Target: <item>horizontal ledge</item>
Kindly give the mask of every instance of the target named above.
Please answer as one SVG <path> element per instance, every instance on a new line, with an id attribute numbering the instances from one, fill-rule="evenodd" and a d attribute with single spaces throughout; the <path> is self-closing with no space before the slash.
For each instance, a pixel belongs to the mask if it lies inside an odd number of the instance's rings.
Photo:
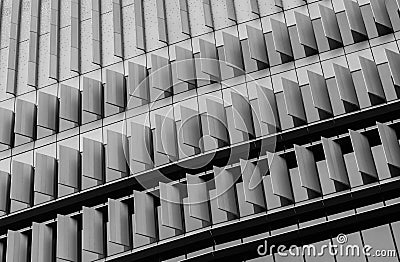
<path id="1" fill-rule="evenodd" d="M 231 151 L 240 152 L 247 148 L 250 144 L 252 150 L 260 150 L 259 146 L 265 141 L 273 139 L 277 139 L 278 149 L 280 144 L 285 143 L 286 146 L 295 143 L 304 144 L 304 136 L 313 137 L 318 140 L 323 135 L 328 137 L 338 135 L 344 132 L 348 132 L 348 129 L 355 125 L 359 129 L 371 125 L 375 125 L 377 115 L 380 121 L 393 120 L 393 115 L 389 113 L 400 110 L 400 100 L 395 100 L 388 103 L 379 105 L 355 112 L 344 114 L 331 119 L 324 120 L 263 137 L 207 152 L 172 163 L 139 173 L 92 188 L 88 189 L 26 209 L 0 217 L 0 234 L 4 234 L 8 229 L 15 230 L 30 226 L 33 216 L 36 222 L 43 222 L 55 218 L 57 214 L 66 214 L 74 212 L 81 209 L 83 205 L 90 206 L 94 206 L 107 202 L 107 198 L 119 198 L 127 195 L 132 194 L 133 190 L 142 190 L 138 180 L 148 177 L 153 177 L 161 174 L 165 175 L 182 172 L 191 172 L 184 168 L 192 161 L 199 162 L 210 159 L 210 155 L 214 155 L 211 165 L 216 162 L 220 163 L 228 157 Z M 365 120 L 371 118 L 371 123 Z M 335 125 L 335 129 L 331 128 Z M 158 184 L 158 181 L 153 182 Z"/>
<path id="2" fill-rule="evenodd" d="M 294 206 L 288 209 L 287 208 L 284 216 L 273 213 L 256 214 L 247 218 L 243 218 L 234 221 L 218 224 L 179 236 L 146 246 L 105 258 L 103 261 L 123 262 L 134 261 L 148 261 L 161 255 L 168 254 L 171 250 L 186 249 L 190 249 L 194 246 L 200 246 L 206 243 L 223 243 L 251 236 L 252 233 L 257 234 L 263 233 L 269 224 L 276 222 L 281 224 L 283 217 L 288 221 L 291 217 L 286 216 L 290 214 L 295 220 L 307 216 L 325 215 L 331 207 L 336 208 L 342 211 L 366 206 L 383 200 L 373 195 L 380 188 L 383 194 L 389 193 L 393 197 L 400 197 L 400 192 L 394 188 L 400 186 L 400 179 L 394 179 L 391 183 L 381 184 L 375 184 L 371 186 L 364 187 L 356 192 L 350 191 L 346 191 L 341 198 L 336 199 L 335 207 L 332 203 L 328 206 L 321 208 L 324 204 L 321 198 L 310 202 L 315 204 L 313 209 L 308 207 L 308 201 L 302 207 Z M 343 233 L 350 232 L 354 228 L 354 223 L 362 221 L 379 223 L 383 220 L 376 219 L 397 213 L 400 206 L 400 202 L 395 204 L 374 209 L 301 228 L 297 230 L 268 237 L 267 241 L 277 245 L 289 242 L 295 242 L 299 240 L 299 235 L 303 239 L 321 236 L 323 231 L 330 232 L 335 232 L 341 229 L 345 230 L 336 233 Z M 265 239 L 257 240 L 226 248 L 188 259 L 183 261 L 214 261 L 231 256 L 238 252 L 255 251 L 258 245 L 264 244 Z M 359 196 L 370 195 L 369 201 L 361 203 Z M 362 191 L 361 195 L 357 194 Z"/>

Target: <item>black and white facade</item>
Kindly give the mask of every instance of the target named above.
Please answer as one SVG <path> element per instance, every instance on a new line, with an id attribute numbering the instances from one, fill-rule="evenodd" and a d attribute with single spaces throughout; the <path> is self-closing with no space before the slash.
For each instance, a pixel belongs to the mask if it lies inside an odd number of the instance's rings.
<path id="1" fill-rule="evenodd" d="M 0 0 L 0 262 L 183 261 L 256 261 L 399 262 L 400 254 L 400 0 Z M 312 245 L 318 250 L 325 245 L 344 244 L 389 251 L 386 256 L 362 254 L 351 256 L 332 254 L 283 256 L 280 251 L 288 251 L 290 246 Z M 280 250 L 270 248 L 281 245 L 287 247 Z"/>

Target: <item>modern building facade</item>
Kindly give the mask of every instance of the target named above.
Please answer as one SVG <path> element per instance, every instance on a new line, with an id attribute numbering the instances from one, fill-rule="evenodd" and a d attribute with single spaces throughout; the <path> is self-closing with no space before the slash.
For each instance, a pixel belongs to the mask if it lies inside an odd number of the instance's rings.
<path id="1" fill-rule="evenodd" d="M 400 48 L 400 0 L 0 0 L 0 262 L 161 261 L 304 261 L 361 262 L 400 261 Z M 372 246 L 371 254 L 288 254 L 291 245 L 312 245 L 318 252 L 326 245 L 346 245 L 361 247 Z"/>

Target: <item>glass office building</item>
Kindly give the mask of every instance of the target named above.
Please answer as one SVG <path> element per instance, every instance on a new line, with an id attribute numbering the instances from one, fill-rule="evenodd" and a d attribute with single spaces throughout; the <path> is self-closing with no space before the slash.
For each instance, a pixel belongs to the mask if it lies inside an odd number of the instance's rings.
<path id="1" fill-rule="evenodd" d="M 400 49 L 400 0 L 0 0 L 0 262 L 179 261 L 265 261 L 400 262 Z M 324 253 L 319 254 L 281 255 L 292 246 L 312 246 L 319 251 L 325 245 L 372 246 L 371 254 L 348 255 Z M 379 250 L 387 251 L 386 255 L 377 255 Z"/>

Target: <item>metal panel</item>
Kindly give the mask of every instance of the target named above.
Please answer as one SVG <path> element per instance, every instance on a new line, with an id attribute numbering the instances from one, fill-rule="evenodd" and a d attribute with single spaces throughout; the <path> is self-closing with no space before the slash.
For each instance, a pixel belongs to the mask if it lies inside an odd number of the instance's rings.
<path id="1" fill-rule="evenodd" d="M 377 171 L 369 142 L 367 137 L 360 133 L 355 131 L 349 130 L 351 141 L 353 148 L 357 165 L 358 171 L 375 179 L 378 179 Z"/>
<path id="2" fill-rule="evenodd" d="M 147 71 L 146 67 L 136 63 L 128 62 L 128 66 L 129 74 L 128 78 L 129 92 L 130 95 L 141 99 L 145 101 L 149 101 L 149 85 Z"/>
<path id="3" fill-rule="evenodd" d="M 301 44 L 309 48 L 316 50 L 318 50 L 313 27 L 310 17 L 301 13 L 294 11 L 294 12 L 296 23 L 297 30 L 299 39 Z"/>
<path id="4" fill-rule="evenodd" d="M 244 70 L 244 66 L 242 53 L 241 48 L 240 41 L 238 37 L 230 34 L 223 31 L 222 34 L 224 46 L 223 47 L 225 61 L 227 65 L 236 69 Z"/>
<path id="5" fill-rule="evenodd" d="M 138 49 L 145 50 L 146 48 L 145 37 L 144 20 L 144 16 L 143 12 L 144 12 L 143 4 L 143 0 L 134 0 L 135 21 L 136 41 L 136 46 Z"/>
<path id="6" fill-rule="evenodd" d="M 41 0 L 31 0 L 31 9 L 30 28 L 29 47 L 28 70 L 27 83 L 28 85 L 36 87 L 37 85 L 38 60 L 39 43 L 40 17 L 41 4 Z"/>
<path id="7" fill-rule="evenodd" d="M 181 120 L 182 124 L 181 126 L 183 137 L 183 143 L 189 146 L 196 148 L 200 148 L 200 140 L 202 136 L 200 118 L 198 111 L 182 106 L 180 106 Z"/>
<path id="8" fill-rule="evenodd" d="M 121 172 L 127 173 L 127 160 L 129 159 L 128 152 L 128 143 L 126 135 L 111 130 L 107 130 L 107 167 L 111 169 L 117 170 Z"/>
<path id="9" fill-rule="evenodd" d="M 246 25 L 246 29 L 248 37 L 249 43 L 250 54 L 251 58 L 255 60 L 267 64 L 265 65 L 269 65 L 269 62 L 267 53 L 267 49 L 265 43 L 264 36 L 262 30 L 253 27 L 248 25 Z"/>
<path id="10" fill-rule="evenodd" d="M 398 168 L 400 168 L 400 148 L 398 139 L 396 133 L 396 131 L 392 128 L 384 124 L 378 123 L 377 123 L 380 139 L 382 143 L 383 149 L 387 163 L 392 166 Z"/>
<path id="11" fill-rule="evenodd" d="M 285 159 L 274 153 L 267 152 L 268 162 L 269 169 L 271 178 L 272 188 L 274 195 L 281 197 L 294 202 L 294 197 L 288 169 L 287 164 Z"/>
<path id="12" fill-rule="evenodd" d="M 349 178 L 348 175 L 343 155 L 340 145 L 331 139 L 326 138 L 322 138 L 322 143 L 325 157 L 329 174 L 329 178 L 346 186 L 350 186 Z"/>
<path id="13" fill-rule="evenodd" d="M 204 180 L 197 176 L 188 174 L 186 175 L 187 181 L 187 188 L 189 203 L 189 212 L 191 217 L 207 222 L 211 222 L 209 202 L 208 192 L 207 188 L 207 184 Z"/>
<path id="14" fill-rule="evenodd" d="M 178 230 L 183 230 L 182 210 L 181 203 L 181 197 L 179 188 L 172 185 L 170 185 L 160 182 L 159 185 L 160 191 L 161 213 L 161 224 L 170 228 Z"/>
<path id="15" fill-rule="evenodd" d="M 348 22 L 351 30 L 355 32 L 364 36 L 367 36 L 367 33 L 363 19 L 360 7 L 358 3 L 353 1 L 354 0 L 343 0 L 345 9 L 346 10 Z"/>
<path id="16" fill-rule="evenodd" d="M 239 214 L 237 203 L 237 198 L 235 188 L 235 182 L 233 176 L 230 172 L 223 168 L 219 168 L 214 166 L 213 171 L 214 169 L 214 175 L 215 183 L 217 194 L 217 198 L 218 208 L 224 211 L 234 215 L 238 216 Z"/>
<path id="17" fill-rule="evenodd" d="M 32 227 L 32 231 L 31 262 L 53 262 L 53 229 L 45 224 L 33 222 Z"/>
<path id="18" fill-rule="evenodd" d="M 322 195 L 322 191 L 319 179 L 319 177 L 314 157 L 313 152 L 305 147 L 301 146 L 295 145 L 295 152 L 301 183 L 302 187 L 306 188 Z"/>
<path id="19" fill-rule="evenodd" d="M 258 2 L 257 0 L 249 0 L 250 4 L 250 8 L 253 14 L 260 15 L 260 12 Z"/>
<path id="20" fill-rule="evenodd" d="M 83 165 L 82 170 L 82 175 L 91 178 L 101 181 L 103 180 L 103 176 L 104 170 L 103 166 L 104 160 L 104 147 L 102 143 L 98 141 L 90 139 L 86 137 L 83 137 L 83 142 L 82 163 Z"/>
<path id="21" fill-rule="evenodd" d="M 11 146 L 13 141 L 14 117 L 14 112 L 10 110 L 4 108 L 0 108 L 0 119 L 2 119 L 2 123 L 0 126 L 0 144 L 4 144 L 10 146 Z"/>
<path id="22" fill-rule="evenodd" d="M 11 179 L 10 174 L 2 171 L 0 171 L 0 211 L 4 212 L 5 214 L 8 210 L 8 206 L 10 189 L 10 183 Z"/>
<path id="23" fill-rule="evenodd" d="M 400 87 L 400 73 L 398 72 L 398 68 L 400 68 L 400 54 L 391 50 L 385 48 L 385 53 L 388 60 L 388 63 L 391 74 L 394 84 L 396 87 Z"/>
<path id="24" fill-rule="evenodd" d="M 141 163 L 151 165 L 153 164 L 152 155 L 153 157 L 152 140 L 151 131 L 150 127 L 140 124 L 131 121 L 131 131 L 132 133 L 130 139 L 130 154 L 132 159 Z"/>
<path id="25" fill-rule="evenodd" d="M 277 52 L 281 53 L 290 57 L 293 57 L 292 49 L 291 47 L 288 29 L 286 24 L 282 22 L 272 18 L 270 18 L 271 25 L 272 29 L 273 41 L 274 41 L 275 49 Z"/>
<path id="26" fill-rule="evenodd" d="M 90 252 L 102 255 L 104 254 L 104 241 L 103 239 L 104 235 L 103 216 L 102 212 L 97 210 L 93 208 L 83 207 L 83 215 L 82 222 L 83 220 L 82 240 L 83 238 L 82 245 L 82 249 Z"/>
<path id="27" fill-rule="evenodd" d="M 332 105 L 331 104 L 327 86 L 324 76 L 323 76 L 312 71 L 307 70 L 307 73 L 312 96 L 313 103 L 315 107 L 316 108 L 321 110 L 327 113 L 332 115 L 333 113 Z"/>
<path id="28" fill-rule="evenodd" d="M 59 31 L 60 14 L 59 10 L 60 6 L 60 0 L 51 0 L 51 6 L 50 39 L 50 45 L 49 43 L 50 49 L 49 74 L 50 78 L 58 80 L 59 74 L 59 36 L 60 32 Z"/>
<path id="29" fill-rule="evenodd" d="M 36 117 L 36 108 L 35 104 L 32 103 L 21 99 L 17 99 L 16 101 L 15 120 L 14 132 L 17 134 L 25 136 L 34 139 L 34 134 L 35 134 L 34 130 Z"/>
<path id="30" fill-rule="evenodd" d="M 156 0 L 157 9 L 158 27 L 158 40 L 165 43 L 168 43 L 168 33 L 166 16 L 165 9 L 165 4 L 164 0 Z"/>
<path id="31" fill-rule="evenodd" d="M 101 35 L 100 18 L 101 20 L 100 9 L 100 4 L 101 0 L 92 0 L 92 61 L 94 64 L 101 65 Z"/>
<path id="32" fill-rule="evenodd" d="M 6 93 L 8 94 L 15 95 L 16 93 L 16 85 L 17 71 L 13 69 L 9 68 L 8 67 L 7 72 Z M 9 63 L 13 63 L 14 62 L 10 62 L 15 60 L 14 57 L 16 57 L 16 53 L 11 51 L 15 50 L 17 48 L 16 45 L 17 45 L 15 40 L 10 40 L 9 49 L 10 50 L 9 54 Z"/>
<path id="33" fill-rule="evenodd" d="M 57 258 L 72 262 L 78 262 L 78 222 L 74 219 L 70 217 L 61 215 L 57 215 L 57 237 L 56 256 Z"/>
<path id="34" fill-rule="evenodd" d="M 6 262 L 27 262 L 28 260 L 28 236 L 20 232 L 8 230 L 7 237 L 7 247 Z"/>
<path id="35" fill-rule="evenodd" d="M 286 107 L 288 115 L 294 117 L 303 121 L 307 121 L 304 106 L 300 89 L 298 83 L 285 78 L 281 78 L 283 89 L 285 99 Z"/>
<path id="36" fill-rule="evenodd" d="M 386 9 L 385 2 L 386 1 L 376 0 L 370 0 L 372 11 L 374 16 L 375 22 L 387 28 L 392 28 L 392 25 L 390 20 L 389 15 Z"/>
<path id="37" fill-rule="evenodd" d="M 80 153 L 78 150 L 68 147 L 60 145 L 59 148 L 58 174 L 58 183 L 67 186 L 78 189 L 78 177 L 80 173 Z"/>
<path id="38" fill-rule="evenodd" d="M 22 202 L 29 205 L 31 202 L 31 196 L 33 180 L 33 167 L 28 164 L 16 161 L 13 161 L 12 164 L 11 185 L 10 192 L 10 198 L 17 201 Z"/>
<path id="39" fill-rule="evenodd" d="M 351 104 L 355 106 L 359 107 L 359 105 L 357 97 L 353 80 L 349 69 L 334 63 L 333 64 L 335 79 L 338 87 L 340 98 L 343 101 Z"/>
<path id="40" fill-rule="evenodd" d="M 128 205 L 121 202 L 121 201 L 110 199 L 108 199 L 108 212 L 109 230 L 108 241 L 116 244 L 121 245 L 128 247 L 130 246 L 129 233 L 129 212 Z"/>
<path id="41" fill-rule="evenodd" d="M 62 118 L 68 120 L 77 124 L 79 121 L 80 95 L 81 95 L 79 89 L 69 86 L 65 85 L 61 85 L 60 88 L 60 118 Z"/>
<path id="42" fill-rule="evenodd" d="M 237 19 L 235 7 L 234 0 L 226 0 L 227 14 L 228 19 L 229 19 L 234 22 L 237 22 Z"/>
<path id="43" fill-rule="evenodd" d="M 279 127 L 279 121 L 276 101 L 274 92 L 272 89 L 265 87 L 261 86 L 257 86 L 257 98 L 259 102 L 260 112 L 260 117 L 262 122 L 270 125 L 274 127 Z"/>
<path id="44" fill-rule="evenodd" d="M 80 49 L 81 51 L 80 44 L 80 36 L 81 38 L 80 29 L 80 1 L 78 0 L 71 0 L 71 41 L 70 62 L 70 70 L 76 72 L 80 73 Z"/>
<path id="45" fill-rule="evenodd" d="M 38 94 L 37 125 L 54 131 L 57 131 L 58 110 L 58 99 L 56 96 L 42 92 L 39 92 Z"/>
<path id="46" fill-rule="evenodd" d="M 125 84 L 125 77 L 123 74 L 107 69 L 106 72 L 106 77 L 107 81 L 106 86 L 106 103 L 122 108 L 126 107 L 125 106 L 126 89 Z"/>
<path id="47" fill-rule="evenodd" d="M 18 61 L 19 45 L 18 46 L 20 31 L 20 27 L 21 5 L 22 1 L 12 1 L 11 18 L 9 40 L 8 68 L 7 77 L 6 93 L 11 94 L 15 96 L 17 92 L 16 88 L 17 86 L 18 65 Z"/>
<path id="48" fill-rule="evenodd" d="M 214 26 L 213 15 L 212 11 L 211 4 L 210 0 L 202 0 L 203 4 L 203 8 L 204 16 L 205 21 L 204 21 L 206 26 L 212 28 L 213 30 Z"/>
<path id="49" fill-rule="evenodd" d="M 264 63 L 253 59 L 252 56 L 251 52 L 250 47 L 251 44 L 249 39 L 242 39 L 240 42 L 241 46 L 244 64 L 245 70 L 249 73 L 254 72 L 258 70 L 266 69 L 268 66 L 269 65 Z"/>
<path id="50" fill-rule="evenodd" d="M 3 261 L 4 261 L 4 257 L 6 252 L 5 247 L 5 243 L 4 245 L 1 241 L 0 244 L 0 257 L 2 260 Z"/>
<path id="51" fill-rule="evenodd" d="M 190 36 L 191 35 L 191 31 L 189 19 L 189 13 L 188 4 L 187 0 L 179 0 L 180 8 L 181 21 L 182 33 L 186 34 Z"/>
<path id="52" fill-rule="evenodd" d="M 329 39 L 334 41 L 338 43 L 342 43 L 342 40 L 338 23 L 337 18 L 335 13 L 332 9 L 321 4 L 318 4 L 321 17 L 322 24 L 325 36 Z"/>
<path id="53" fill-rule="evenodd" d="M 144 20 L 143 13 L 144 9 L 143 4 L 143 0 L 134 0 L 135 18 L 135 25 L 143 27 L 144 25 Z"/>
<path id="54" fill-rule="evenodd" d="M 385 4 L 388 15 L 393 28 L 393 31 L 396 32 L 400 30 L 400 17 L 398 14 L 398 12 L 400 8 L 399 3 L 400 5 L 400 2 L 399 2 L 395 0 L 388 0 L 384 2 L 386 3 Z"/>
<path id="55" fill-rule="evenodd" d="M 210 99 L 206 99 L 207 117 L 208 127 L 209 129 L 207 134 L 217 139 L 227 143 L 229 142 L 228 136 L 227 125 L 227 120 L 224 105 L 218 102 L 214 101 Z"/>
<path id="56" fill-rule="evenodd" d="M 205 73 L 218 79 L 219 79 L 221 74 L 220 69 L 218 54 L 216 46 L 214 44 L 202 39 L 199 39 L 200 50 L 201 64 L 201 71 Z"/>
<path id="57" fill-rule="evenodd" d="M 195 84 L 196 77 L 195 74 L 195 66 L 193 58 L 193 54 L 191 50 L 186 49 L 176 45 L 175 48 L 176 56 L 177 74 L 177 78 L 180 80 L 191 84 Z"/>
<path id="58" fill-rule="evenodd" d="M 254 164 L 247 160 L 240 159 L 240 163 L 241 171 L 243 182 L 243 187 L 245 199 L 246 202 L 256 205 L 260 207 L 265 208 L 266 206 L 262 184 L 262 175 L 258 166 Z"/>
<path id="59" fill-rule="evenodd" d="M 113 0 L 113 10 L 112 8 L 113 14 L 113 23 L 114 43 L 114 54 L 115 56 L 123 58 L 123 47 L 122 26 L 122 19 L 121 0 Z"/>
<path id="60" fill-rule="evenodd" d="M 176 125 L 174 119 L 164 116 L 156 114 L 155 116 L 156 128 L 155 127 L 156 135 L 156 146 L 157 152 L 161 153 L 174 158 L 178 157 L 178 145 L 177 140 Z"/>
<path id="61" fill-rule="evenodd" d="M 57 166 L 57 160 L 53 157 L 44 154 L 36 153 L 36 163 L 35 170 L 34 187 L 34 191 L 51 196 L 55 196 L 55 190 L 54 192 L 55 185 Z"/>
<path id="62" fill-rule="evenodd" d="M 144 192 L 134 191 L 134 209 L 135 219 L 134 223 L 135 223 L 136 234 L 137 234 L 151 238 L 156 240 L 156 230 L 155 209 L 155 205 L 154 200 L 152 196 L 145 193 Z"/>
<path id="63" fill-rule="evenodd" d="M 254 125 L 253 127 L 252 111 L 251 106 L 248 100 L 241 95 L 233 91 L 229 93 L 231 94 L 231 96 L 233 112 L 234 121 L 234 125 L 236 129 L 245 133 L 250 134 L 254 136 L 255 134 Z"/>
<path id="64" fill-rule="evenodd" d="M 154 54 L 151 54 L 151 63 L 152 65 L 150 78 L 151 82 L 151 87 L 154 88 L 164 91 L 167 91 L 172 88 L 171 81 L 171 70 L 170 66 L 169 61 L 168 59 Z"/>
<path id="65" fill-rule="evenodd" d="M 83 99 L 82 110 L 100 116 L 102 116 L 102 98 L 103 94 L 102 89 L 102 83 L 99 81 L 85 77 L 83 77 L 83 93 L 82 95 Z"/>
<path id="66" fill-rule="evenodd" d="M 362 56 L 359 56 L 359 59 L 361 67 L 361 71 L 364 78 L 368 93 L 369 93 L 383 100 L 386 100 L 384 92 L 382 83 L 380 79 L 379 73 L 376 65 L 375 62 L 368 59 Z"/>

